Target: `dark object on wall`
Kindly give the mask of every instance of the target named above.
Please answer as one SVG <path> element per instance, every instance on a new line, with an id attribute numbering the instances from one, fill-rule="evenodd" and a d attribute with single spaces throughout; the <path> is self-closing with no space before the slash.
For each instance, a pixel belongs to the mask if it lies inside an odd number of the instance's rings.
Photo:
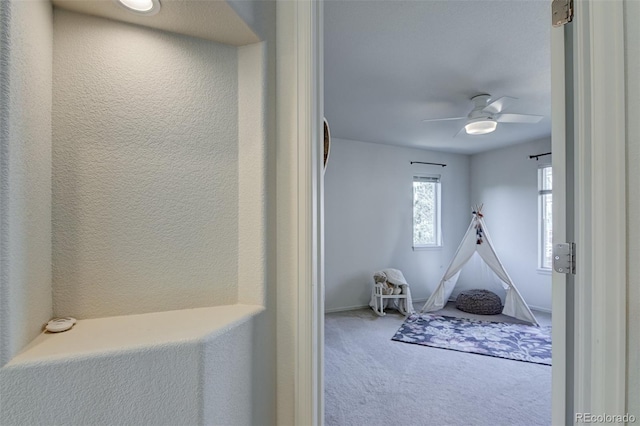
<path id="1" fill-rule="evenodd" d="M 529 155 L 529 159 L 533 159 L 535 158 L 537 162 L 539 158 L 540 157 L 549 155 L 553 154 L 550 152 L 546 152 L 548 153 L 544 153 L 535 155 Z"/>
<path id="2" fill-rule="evenodd" d="M 416 164 L 433 165 L 444 167 L 446 167 L 446 164 L 439 163 L 425 162 L 415 161 L 411 161 L 410 163 L 411 165 Z"/>
<path id="3" fill-rule="evenodd" d="M 491 315 L 500 314 L 503 308 L 500 297 L 491 291 L 478 289 L 475 289 L 461 292 L 456 299 L 456 308 L 462 311 L 475 314 L 486 315 Z"/>
<path id="4" fill-rule="evenodd" d="M 324 120 L 324 156 L 323 171 L 327 170 L 326 169 L 328 158 L 329 158 L 331 142 L 330 130 L 326 118 Z"/>

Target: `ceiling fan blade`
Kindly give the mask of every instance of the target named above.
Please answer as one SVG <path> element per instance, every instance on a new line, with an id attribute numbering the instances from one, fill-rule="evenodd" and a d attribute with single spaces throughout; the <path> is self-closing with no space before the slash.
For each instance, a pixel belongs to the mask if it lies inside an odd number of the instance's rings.
<path id="1" fill-rule="evenodd" d="M 455 138 L 460 136 L 461 134 L 465 134 L 466 136 L 466 131 L 464 125 L 453 137 Z"/>
<path id="2" fill-rule="evenodd" d="M 516 114 L 512 114 L 506 113 L 508 114 L 500 114 L 495 117 L 496 121 L 502 123 L 537 123 L 542 120 L 543 116 L 537 115 Z"/>
<path id="3" fill-rule="evenodd" d="M 456 117 L 446 118 L 434 119 L 430 119 L 422 120 L 422 122 L 427 122 L 446 121 L 450 121 L 463 119 L 467 119 L 467 117 L 465 116 L 463 117 Z"/>
<path id="4" fill-rule="evenodd" d="M 499 113 L 516 99 L 516 98 L 505 96 L 497 99 L 489 103 L 482 111 L 492 114 L 496 114 Z"/>

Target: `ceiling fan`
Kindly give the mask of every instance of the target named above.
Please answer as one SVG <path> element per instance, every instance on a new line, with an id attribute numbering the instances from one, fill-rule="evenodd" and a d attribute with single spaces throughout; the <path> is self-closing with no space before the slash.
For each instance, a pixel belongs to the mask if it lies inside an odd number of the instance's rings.
<path id="1" fill-rule="evenodd" d="M 516 114 L 510 113 L 502 113 L 503 109 L 516 98 L 506 96 L 493 100 L 489 94 L 481 94 L 470 98 L 474 103 L 474 109 L 465 117 L 455 117 L 423 120 L 423 122 L 449 121 L 456 120 L 468 120 L 463 129 L 470 135 L 480 135 L 490 133 L 496 130 L 498 123 L 528 123 L 532 124 L 538 122 L 544 117 L 539 115 Z"/>

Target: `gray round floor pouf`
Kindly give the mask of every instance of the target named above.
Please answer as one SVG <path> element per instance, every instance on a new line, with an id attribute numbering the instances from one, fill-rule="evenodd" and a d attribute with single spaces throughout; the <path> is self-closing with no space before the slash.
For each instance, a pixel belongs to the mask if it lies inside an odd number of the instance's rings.
<path id="1" fill-rule="evenodd" d="M 488 315 L 500 314 L 503 308 L 500 297 L 491 291 L 476 289 L 461 292 L 456 299 L 456 308 L 462 311 L 475 314 Z"/>

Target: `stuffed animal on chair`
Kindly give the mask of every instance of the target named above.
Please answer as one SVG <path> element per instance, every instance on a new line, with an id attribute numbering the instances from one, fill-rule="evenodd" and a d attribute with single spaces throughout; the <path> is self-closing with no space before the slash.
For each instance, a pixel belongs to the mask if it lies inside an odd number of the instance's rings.
<path id="1" fill-rule="evenodd" d="M 376 284 L 380 284 L 382 288 L 382 294 L 387 295 L 397 295 L 402 293 L 402 287 L 398 285 L 395 285 L 389 282 L 385 273 L 383 272 L 376 272 L 374 275 L 374 280 Z"/>

